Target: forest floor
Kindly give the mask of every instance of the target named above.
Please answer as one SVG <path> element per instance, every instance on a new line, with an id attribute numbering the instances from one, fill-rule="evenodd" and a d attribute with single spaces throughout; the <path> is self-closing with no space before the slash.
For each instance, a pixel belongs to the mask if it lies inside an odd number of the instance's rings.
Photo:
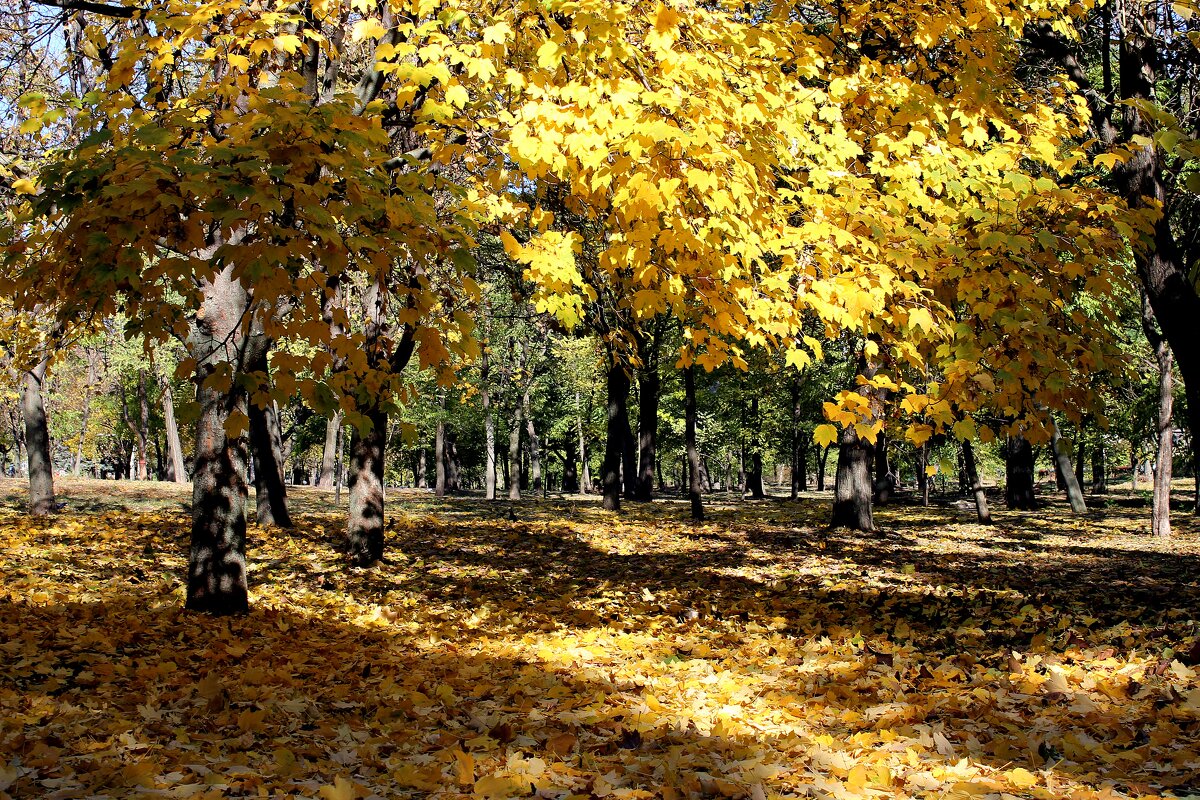
<path id="1" fill-rule="evenodd" d="M 828 497 L 712 504 L 708 523 L 691 525 L 680 501 L 628 505 L 624 516 L 606 514 L 592 497 L 496 504 L 395 491 L 389 498 L 389 563 L 363 570 L 345 568 L 338 549 L 344 518 L 326 491 L 293 489 L 296 530 L 251 529 L 249 546 L 253 611 L 243 618 L 209 619 L 182 610 L 188 520 L 186 487 L 63 479 L 58 487 L 68 506 L 51 520 L 31 521 L 21 513 L 21 482 L 0 479 L 0 797 L 318 797 L 327 800 L 432 796 L 498 798 L 870 797 L 1103 798 L 1200 794 L 1200 524 L 1178 512 L 1175 539 L 1164 543 L 1148 536 L 1148 508 L 1109 495 L 1106 507 L 1073 517 L 1060 499 L 1029 515 L 996 510 L 997 526 L 979 527 L 969 506 L 888 506 L 878 511 L 879 534 L 826 530 Z"/>

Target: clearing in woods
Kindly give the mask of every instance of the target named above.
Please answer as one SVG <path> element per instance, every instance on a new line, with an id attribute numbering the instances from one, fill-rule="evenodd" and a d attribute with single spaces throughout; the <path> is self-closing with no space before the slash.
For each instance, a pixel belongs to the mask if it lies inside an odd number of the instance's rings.
<path id="1" fill-rule="evenodd" d="M 295 531 L 250 529 L 252 613 L 220 620 L 182 610 L 189 489 L 172 485 L 63 480 L 67 509 L 46 521 L 23 516 L 19 481 L 0 481 L 0 789 L 10 797 L 490 797 L 1073 797 L 1184 795 L 1200 791 L 1200 632 L 1195 623 L 1200 535 L 1195 518 L 1178 515 L 1176 539 L 1162 543 L 1147 536 L 1147 513 L 1108 498 L 1106 507 L 1075 518 L 1058 500 L 1033 515 L 996 511 L 997 527 L 976 526 L 970 509 L 889 505 L 878 512 L 882 533 L 859 535 L 825 529 L 827 498 L 713 505 L 709 523 L 692 525 L 681 503 L 629 504 L 625 516 L 606 514 L 592 498 L 488 504 L 474 499 L 433 500 L 427 493 L 397 492 L 388 528 L 392 558 L 370 570 L 347 569 L 338 550 L 345 517 L 325 491 L 294 489 Z"/>

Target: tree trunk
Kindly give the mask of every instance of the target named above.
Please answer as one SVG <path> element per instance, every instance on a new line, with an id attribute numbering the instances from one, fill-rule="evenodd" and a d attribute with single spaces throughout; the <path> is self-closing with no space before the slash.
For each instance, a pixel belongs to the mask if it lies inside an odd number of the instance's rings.
<path id="1" fill-rule="evenodd" d="M 658 371 L 658 354 L 660 338 L 657 332 L 648 342 L 643 342 L 642 353 L 645 365 L 639 372 L 638 447 L 639 453 L 638 476 L 633 499 L 650 502 L 653 497 L 657 439 L 658 416 L 661 381 Z"/>
<path id="2" fill-rule="evenodd" d="M 1006 470 L 1006 506 L 1011 510 L 1031 510 L 1035 508 L 1034 480 L 1035 476 L 1034 456 L 1032 446 L 1023 436 L 1010 436 L 1007 445 Z"/>
<path id="3" fill-rule="evenodd" d="M 1160 337 L 1154 344 L 1156 358 L 1159 368 L 1159 399 L 1156 419 L 1157 449 L 1155 465 L 1152 516 L 1152 530 L 1155 537 L 1166 538 L 1171 537 L 1170 506 L 1170 495 L 1173 476 L 1173 393 L 1174 389 L 1173 370 L 1173 354 L 1166 341 Z"/>
<path id="4" fill-rule="evenodd" d="M 328 420 L 322 457 L 318 486 L 325 488 L 333 488 L 335 481 L 335 473 L 337 457 L 337 448 L 340 437 L 339 433 L 342 423 L 342 415 L 340 409 Z"/>
<path id="5" fill-rule="evenodd" d="M 1080 484 L 1076 480 L 1076 476 L 1071 464 L 1069 449 L 1062 438 L 1057 424 L 1052 422 L 1052 449 L 1056 464 L 1056 468 L 1063 480 L 1064 485 L 1073 513 L 1083 513 L 1087 511 L 1086 504 Z"/>
<path id="6" fill-rule="evenodd" d="M 577 493 L 580 489 L 578 467 L 578 440 L 569 432 L 562 441 L 564 453 L 563 472 L 562 476 L 561 489 L 564 493 Z"/>
<path id="7" fill-rule="evenodd" d="M 137 479 L 143 481 L 148 479 L 149 410 L 148 398 L 145 385 L 145 370 L 139 370 L 137 376 L 137 394 L 139 413 L 136 435 L 137 451 Z"/>
<path id="8" fill-rule="evenodd" d="M 1092 450 L 1092 493 L 1101 494 L 1107 493 L 1108 489 L 1107 482 L 1107 474 L 1106 453 L 1103 439 L 1101 439 Z"/>
<path id="9" fill-rule="evenodd" d="M 96 358 L 90 350 L 85 350 L 88 367 L 88 375 L 85 390 L 78 443 L 72 465 L 72 475 L 77 478 L 81 473 L 85 442 L 89 424 L 91 407 L 90 401 L 94 388 L 98 382 L 98 378 L 96 366 Z"/>
<path id="10" fill-rule="evenodd" d="M 697 422 L 698 418 L 695 387 L 694 365 L 687 365 L 683 371 L 685 394 L 685 445 L 688 468 L 688 490 L 691 518 L 696 521 L 703 521 L 704 515 L 700 469 L 700 458 L 697 442 Z"/>
<path id="11" fill-rule="evenodd" d="M 453 431 L 447 431 L 445 437 L 445 457 L 446 483 L 447 493 L 456 494 L 461 490 L 461 464 L 458 454 L 456 440 L 457 434 Z"/>
<path id="12" fill-rule="evenodd" d="M 871 445 L 860 437 L 853 426 L 847 426 L 840 431 L 839 448 L 831 525 L 836 528 L 848 528 L 861 531 L 874 531 L 872 510 Z"/>
<path id="13" fill-rule="evenodd" d="M 606 446 L 602 470 L 603 492 L 603 506 L 606 510 L 615 511 L 620 510 L 621 488 L 621 472 L 623 456 L 625 451 L 625 433 L 628 428 L 627 415 L 625 411 L 630 387 L 630 380 L 623 365 L 615 359 L 608 369 L 607 378 L 607 426 Z"/>
<path id="14" fill-rule="evenodd" d="M 895 479 L 892 473 L 891 464 L 888 451 L 888 442 L 885 434 L 881 431 L 875 444 L 874 455 L 874 462 L 875 474 L 873 486 L 874 502 L 881 505 L 885 504 L 890 501 L 891 496 L 895 489 Z"/>
<path id="15" fill-rule="evenodd" d="M 180 434 L 175 414 L 173 392 L 169 379 L 163 378 L 161 382 L 161 390 L 165 433 L 167 441 L 168 461 L 168 480 L 178 483 L 186 483 L 188 478 L 183 455 Z"/>
<path id="16" fill-rule="evenodd" d="M 921 500 L 921 505 L 928 508 L 930 497 L 930 482 L 928 452 L 928 442 L 924 442 L 917 450 L 917 476 L 918 490 Z"/>
<path id="17" fill-rule="evenodd" d="M 249 339 L 250 299 L 244 287 L 232 275 L 232 265 L 204 282 L 202 305 L 189 338 L 189 355 L 196 360 L 197 399 L 200 410 L 197 425 L 193 489 L 192 525 L 186 605 L 189 609 L 216 614 L 242 613 L 248 610 L 248 589 L 245 550 L 247 491 L 247 447 L 245 431 L 226 426 L 232 415 L 247 418 L 247 397 L 244 385 L 235 378 L 226 390 L 213 389 L 208 379 L 219 370 L 244 363 Z"/>
<path id="18" fill-rule="evenodd" d="M 484 345 L 481 363 L 481 398 L 484 415 L 485 445 L 484 473 L 485 496 L 487 500 L 496 500 L 496 433 L 495 420 L 492 406 L 490 386 L 490 363 L 488 348 Z"/>
<path id="19" fill-rule="evenodd" d="M 55 496 L 53 480 L 53 468 L 50 451 L 50 438 L 42 389 L 49 364 L 49 355 L 31 369 L 21 374 L 21 403 L 28 461 L 29 495 L 29 511 L 32 516 L 44 516 L 53 512 L 55 505 Z"/>
<path id="20" fill-rule="evenodd" d="M 446 441 L 445 422 L 439 417 L 436 427 L 434 452 L 435 470 L 435 495 L 440 498 L 444 497 L 446 493 Z M 443 396 L 441 405 L 441 409 L 444 414 L 445 402 Z"/>
<path id="21" fill-rule="evenodd" d="M 627 401 L 622 407 L 621 412 L 623 429 L 621 473 L 622 487 L 624 498 L 633 501 L 636 497 L 638 480 L 637 461 L 637 441 L 634 436 L 628 411 L 628 396 Z"/>
<path id="22" fill-rule="evenodd" d="M 256 514 L 258 524 L 290 528 L 292 524 L 287 504 L 282 433 L 280 426 L 277 407 L 273 404 L 261 409 L 253 403 L 249 407 L 250 440 L 253 456 L 254 481 L 256 492 Z"/>
<path id="23" fill-rule="evenodd" d="M 520 403 L 514 403 L 513 417 L 510 429 L 508 459 L 509 472 L 508 477 L 508 492 L 510 500 L 521 500 L 521 454 L 520 439 L 522 416 L 523 411 Z"/>
<path id="24" fill-rule="evenodd" d="M 350 458 L 347 476 L 349 495 L 349 519 L 347 533 L 347 549 L 350 562 L 358 566 L 368 566 L 382 558 L 384 549 L 384 474 L 388 415 L 377 407 L 364 413 L 371 423 L 369 431 L 360 432 L 357 426 L 351 425 Z"/>
<path id="25" fill-rule="evenodd" d="M 1084 478 L 1084 467 L 1087 455 L 1084 434 L 1084 425 L 1080 423 L 1077 434 L 1075 468 L 1075 474 L 1076 482 L 1080 489 L 1085 485 Z"/>
<path id="26" fill-rule="evenodd" d="M 979 524 L 989 525 L 993 523 L 988 505 L 985 490 L 979 477 L 972 445 L 970 441 L 963 441 L 961 450 L 963 458 L 964 470 L 974 496 Z"/>
<path id="27" fill-rule="evenodd" d="M 581 464 L 580 478 L 584 493 L 592 491 L 592 480 L 590 472 L 589 455 L 584 429 L 584 421 L 580 393 L 576 390 L 575 398 L 577 417 L 577 432 L 579 443 L 579 456 Z"/>
<path id="28" fill-rule="evenodd" d="M 531 467 L 531 489 L 535 494 L 543 488 L 543 466 L 542 449 L 533 418 L 530 398 L 531 386 L 527 383 L 522 399 L 522 406 L 529 443 L 529 447 Z"/>
<path id="29" fill-rule="evenodd" d="M 817 487 L 817 491 L 824 491 L 826 487 L 826 475 L 828 455 L 832 445 L 826 445 L 821 449 L 816 479 Z"/>
<path id="30" fill-rule="evenodd" d="M 418 449 L 415 473 L 414 474 L 414 480 L 417 488 L 424 489 L 428 488 L 426 457 L 426 448 L 422 447 Z"/>

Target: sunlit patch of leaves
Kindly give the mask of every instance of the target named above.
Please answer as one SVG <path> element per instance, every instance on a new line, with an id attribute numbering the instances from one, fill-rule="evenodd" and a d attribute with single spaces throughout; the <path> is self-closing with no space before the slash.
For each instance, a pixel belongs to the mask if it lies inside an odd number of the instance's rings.
<path id="1" fill-rule="evenodd" d="M 583 500 L 488 506 L 476 500 L 434 501 L 425 494 L 396 493 L 388 562 L 368 570 L 347 569 L 338 548 L 343 521 L 325 493 L 294 490 L 297 530 L 251 529 L 252 614 L 218 621 L 181 610 L 187 526 L 184 489 L 79 482 L 68 490 L 96 505 L 34 523 L 10 505 L 0 515 L 0 790 L 10 797 L 190 797 L 309 796 L 337 800 L 376 796 L 519 797 L 1116 797 L 1189 793 L 1200 786 L 1197 575 L 1200 536 L 1187 520 L 1178 539 L 1164 544 L 1141 535 L 1137 512 L 1115 509 L 1074 520 L 1053 506 L 1031 518 L 998 512 L 998 528 L 978 527 L 955 508 L 885 508 L 879 534 L 857 535 L 824 529 L 824 500 L 725 505 L 704 525 L 685 524 L 680 503 L 634 506 L 620 519 Z"/>

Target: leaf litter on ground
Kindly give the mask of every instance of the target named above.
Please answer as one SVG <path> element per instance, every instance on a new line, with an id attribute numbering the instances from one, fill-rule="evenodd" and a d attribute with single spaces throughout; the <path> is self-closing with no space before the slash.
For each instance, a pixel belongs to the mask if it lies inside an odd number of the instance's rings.
<path id="1" fill-rule="evenodd" d="M 1146 535 L 1142 509 L 1110 508 L 1073 518 L 1058 502 L 1035 514 L 996 513 L 999 526 L 982 528 L 955 507 L 884 507 L 879 534 L 826 530 L 826 499 L 715 504 L 706 524 L 686 523 L 681 503 L 631 504 L 620 518 L 581 498 L 493 505 L 469 497 L 437 502 L 426 493 L 395 492 L 387 563 L 363 570 L 345 568 L 338 546 L 344 518 L 324 492 L 295 488 L 296 530 L 250 528 L 252 613 L 242 618 L 211 619 L 181 609 L 187 532 L 184 489 L 164 485 L 77 481 L 66 483 L 67 510 L 44 522 L 23 516 L 13 481 L 6 484 L 0 529 L 0 797 L 220 797 L 735 798 L 813 797 L 1100 798 L 1183 796 L 1200 792 L 1200 631 L 1196 624 L 1200 538 L 1194 520 L 1178 519 L 1176 539 L 1162 543 Z"/>

